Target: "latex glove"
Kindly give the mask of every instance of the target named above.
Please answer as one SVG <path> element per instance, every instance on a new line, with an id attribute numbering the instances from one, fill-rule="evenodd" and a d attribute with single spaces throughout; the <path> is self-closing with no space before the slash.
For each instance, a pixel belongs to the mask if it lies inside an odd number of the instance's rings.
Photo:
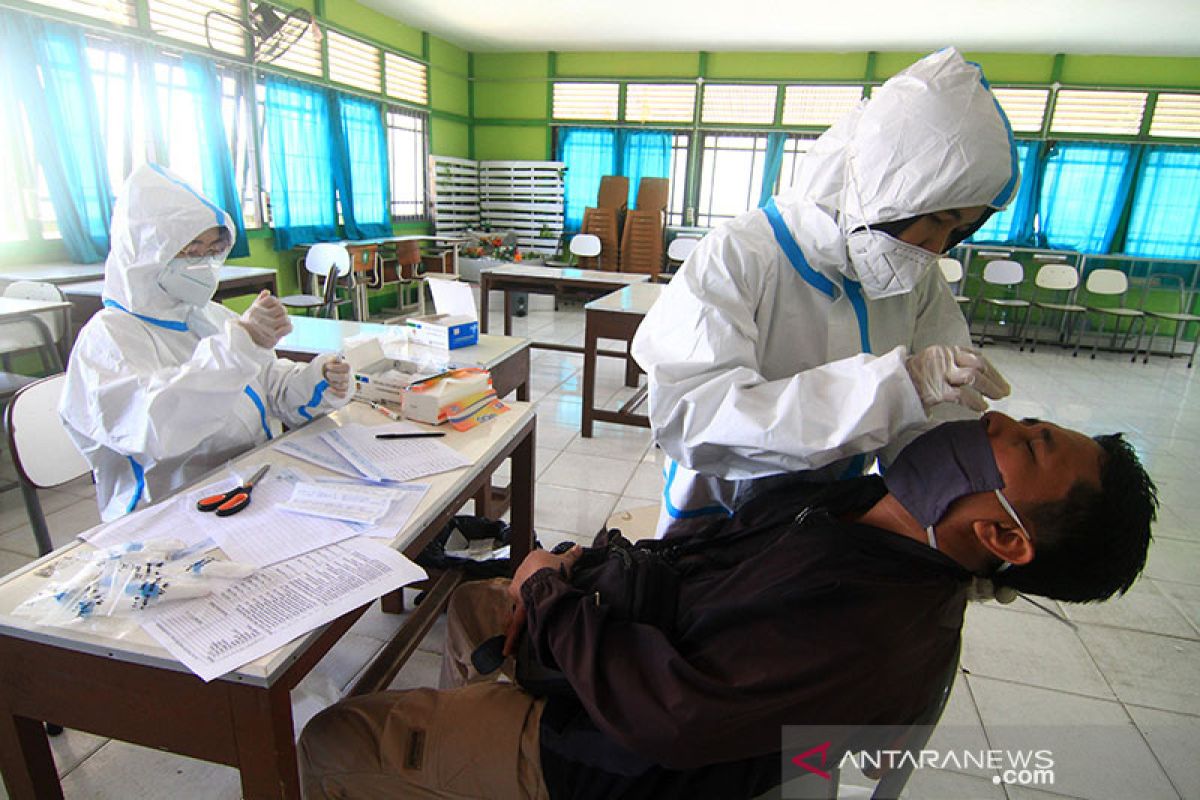
<path id="1" fill-rule="evenodd" d="M 985 411 L 989 406 L 984 398 L 1001 399 L 1010 393 L 1010 386 L 990 362 L 977 349 L 961 346 L 932 345 L 906 359 L 906 368 L 925 409 L 942 402 L 955 402 L 979 412 Z"/>
<path id="2" fill-rule="evenodd" d="M 351 381 L 351 375 L 350 364 L 340 357 L 334 357 L 325 362 L 322 368 L 323 377 L 328 383 L 330 391 L 339 398 L 345 398 L 349 392 Z"/>
<path id="3" fill-rule="evenodd" d="M 292 324 L 285 308 L 279 300 L 264 289 L 237 322 L 244 328 L 256 345 L 265 349 L 273 349 L 282 338 L 292 331 Z"/>

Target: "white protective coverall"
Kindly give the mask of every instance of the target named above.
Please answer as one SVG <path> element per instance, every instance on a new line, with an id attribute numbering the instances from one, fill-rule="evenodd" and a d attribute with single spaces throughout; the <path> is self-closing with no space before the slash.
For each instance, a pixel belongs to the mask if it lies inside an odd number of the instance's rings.
<path id="1" fill-rule="evenodd" d="M 979 69 L 949 48 L 927 57 L 893 78 L 819 138 L 804 159 L 795 185 L 761 209 L 750 211 L 709 233 L 692 253 L 639 328 L 632 345 L 633 356 L 648 374 L 650 419 L 656 441 L 668 457 L 658 535 L 685 533 L 710 514 L 733 512 L 740 482 L 784 472 L 811 471 L 814 481 L 859 475 L 872 455 L 907 431 L 909 439 L 931 424 L 905 367 L 906 356 L 933 344 L 969 345 L 965 321 L 936 265 L 908 292 L 875 300 L 865 297 L 848 258 L 846 234 L 863 226 L 978 205 L 1001 209 L 1015 193 L 1018 175 L 1012 134 Z M 972 412 L 954 405 L 940 417 L 960 417 Z"/>
<path id="2" fill-rule="evenodd" d="M 166 265 L 194 238 L 211 227 L 224 226 L 233 238 L 234 228 L 228 215 L 162 167 L 147 165 L 131 174 L 113 210 L 111 248 L 105 267 L 104 307 L 83 327 L 72 351 L 59 411 L 68 432 L 93 468 L 102 518 L 107 521 L 163 498 L 227 460 L 270 438 L 268 413 L 294 427 L 349 400 L 332 396 L 322 375 L 324 355 L 307 364 L 296 364 L 253 342 L 233 311 L 211 301 L 197 307 L 170 296 L 158 283 Z"/>

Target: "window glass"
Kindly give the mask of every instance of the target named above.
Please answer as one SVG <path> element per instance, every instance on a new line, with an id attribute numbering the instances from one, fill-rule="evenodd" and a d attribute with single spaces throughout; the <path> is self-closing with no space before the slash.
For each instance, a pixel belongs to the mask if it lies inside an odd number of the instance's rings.
<path id="1" fill-rule="evenodd" d="M 426 117 L 422 115 L 391 107 L 387 116 L 389 155 L 391 178 L 391 211 L 394 218 L 422 218 L 426 216 Z"/>
<path id="2" fill-rule="evenodd" d="M 699 201 L 696 225 L 710 227 L 739 215 L 756 206 L 761 190 L 767 139 L 766 134 L 705 134 L 701 162 Z"/>

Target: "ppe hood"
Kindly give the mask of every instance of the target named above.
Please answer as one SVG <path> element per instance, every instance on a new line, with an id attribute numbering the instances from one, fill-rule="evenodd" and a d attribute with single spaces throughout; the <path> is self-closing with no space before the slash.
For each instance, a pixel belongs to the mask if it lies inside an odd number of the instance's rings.
<path id="1" fill-rule="evenodd" d="M 170 296 L 159 287 L 158 278 L 168 262 L 199 234 L 213 227 L 224 227 L 229 234 L 229 244 L 219 257 L 222 262 L 232 246 L 235 230 L 229 215 L 206 198 L 181 178 L 157 165 L 149 164 L 138 168 L 128 178 L 114 207 L 111 229 L 111 246 L 105 267 L 104 297 L 115 301 L 128 311 L 162 320 L 184 321 L 190 309 L 188 305 Z"/>
<path id="2" fill-rule="evenodd" d="M 1015 196 L 1019 176 L 1015 145 L 1007 119 L 992 94 L 979 66 L 965 61 L 954 48 L 946 48 L 919 61 L 892 78 L 822 135 L 803 159 L 796 184 L 781 197 L 786 203 L 814 203 L 839 220 L 842 232 L 948 209 L 979 206 L 1001 209 Z"/>

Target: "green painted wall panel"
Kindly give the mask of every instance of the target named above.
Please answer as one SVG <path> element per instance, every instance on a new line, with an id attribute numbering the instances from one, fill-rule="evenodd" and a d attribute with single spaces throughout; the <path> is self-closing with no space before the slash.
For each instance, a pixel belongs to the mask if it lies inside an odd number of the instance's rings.
<path id="1" fill-rule="evenodd" d="M 706 78 L 711 80 L 728 79 L 792 79 L 815 80 L 862 80 L 866 71 L 867 53 L 784 53 L 780 52 L 752 53 L 715 53 L 708 53 Z"/>
<path id="2" fill-rule="evenodd" d="M 356 32 L 376 41 L 418 56 L 422 54 L 422 32 L 391 17 L 384 15 L 353 0 L 334 0 L 325 2 L 325 18 L 334 25 L 350 32 Z"/>
<path id="3" fill-rule="evenodd" d="M 549 65 L 549 54 L 544 52 L 537 53 L 474 53 L 474 63 L 475 77 L 487 79 L 544 78 L 548 75 Z"/>
<path id="4" fill-rule="evenodd" d="M 429 36 L 429 59 L 431 66 L 444 70 L 449 73 L 455 74 L 464 79 L 467 77 L 469 56 L 467 51 L 436 36 Z"/>
<path id="5" fill-rule="evenodd" d="M 556 54 L 556 77 L 675 77 L 691 78 L 697 76 L 699 69 L 699 54 L 682 52 L 575 52 Z"/>
<path id="6" fill-rule="evenodd" d="M 876 56 L 873 78 L 877 80 L 885 80 L 904 69 L 927 54 L 923 52 L 879 52 Z"/>
<path id="7" fill-rule="evenodd" d="M 477 123 L 474 128 L 475 158 L 481 160 L 544 160 L 548 158 L 549 127 L 545 126 L 490 126 L 485 123 Z"/>
<path id="8" fill-rule="evenodd" d="M 977 53 L 973 52 L 964 52 L 964 57 L 981 65 L 988 80 L 993 83 L 1049 83 L 1053 76 L 1054 56 L 1050 54 Z"/>
<path id="9" fill-rule="evenodd" d="M 1068 55 L 1064 60 L 1063 73 L 1060 79 L 1063 83 L 1114 85 L 1146 85 L 1200 88 L 1200 58 L 1141 57 L 1123 56 L 1092 56 Z"/>
<path id="10" fill-rule="evenodd" d="M 470 114 L 469 93 L 469 86 L 467 80 L 459 75 L 447 72 L 440 69 L 430 68 L 428 73 L 431 107 L 435 109 L 466 117 Z"/>
<path id="11" fill-rule="evenodd" d="M 474 119 L 538 119 L 547 118 L 550 112 L 548 108 L 547 85 L 544 81 L 534 80 L 519 82 L 507 82 L 476 80 L 474 84 Z"/>
<path id="12" fill-rule="evenodd" d="M 455 121 L 434 117 L 431 121 L 431 152 L 436 155 L 441 155 L 465 158 L 469 157 L 469 126 Z"/>

